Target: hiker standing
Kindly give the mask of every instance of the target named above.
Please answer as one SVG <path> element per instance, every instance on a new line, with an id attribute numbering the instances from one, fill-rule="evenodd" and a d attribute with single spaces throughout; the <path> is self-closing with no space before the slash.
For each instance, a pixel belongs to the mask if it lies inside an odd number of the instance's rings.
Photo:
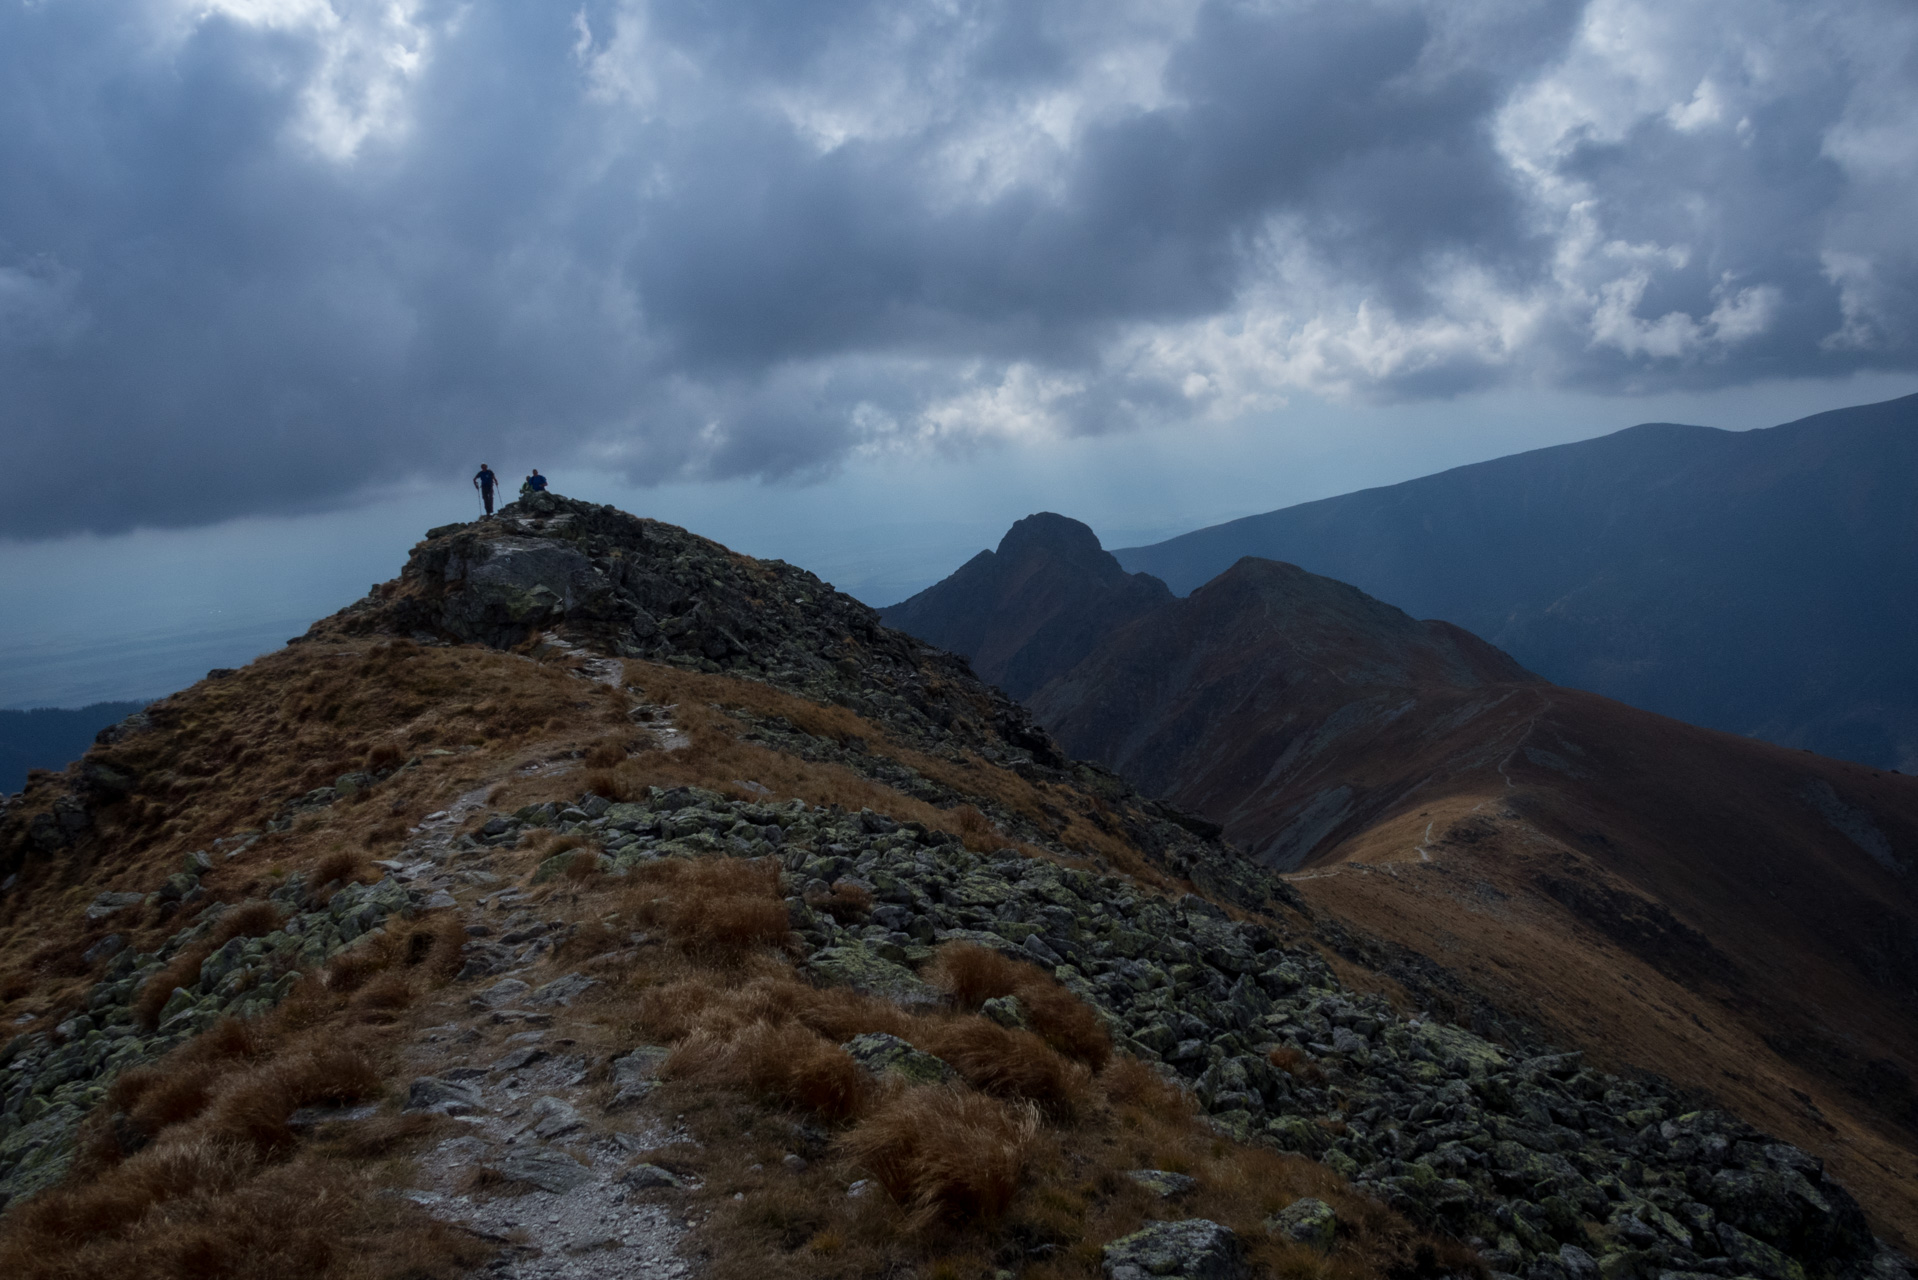
<path id="1" fill-rule="evenodd" d="M 525 480 L 521 489 L 522 494 L 546 492 L 548 480 L 535 468 Z"/>
<path id="2" fill-rule="evenodd" d="M 481 468 L 473 479 L 473 484 L 480 492 L 486 516 L 490 517 L 493 513 L 495 488 L 497 483 L 497 478 L 487 463 L 482 463 Z"/>

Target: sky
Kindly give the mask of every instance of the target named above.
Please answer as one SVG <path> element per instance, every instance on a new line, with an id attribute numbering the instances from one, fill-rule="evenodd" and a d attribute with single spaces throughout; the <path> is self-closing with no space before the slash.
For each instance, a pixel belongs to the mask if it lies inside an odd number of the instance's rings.
<path id="1" fill-rule="evenodd" d="M 1625 0 L 927 2 L 597 0 L 553 7 L 492 0 L 0 0 L 0 439 L 11 482 L 0 516 L 0 707 L 155 695 L 280 641 L 394 571 L 425 526 L 473 514 L 466 478 L 485 459 L 513 481 L 537 464 L 565 491 L 680 521 L 743 550 L 799 562 L 875 604 L 925 586 L 1033 509 L 1079 515 L 1113 545 L 1661 418 L 1745 429 L 1918 389 L 1918 9 L 1907 1 Z"/>

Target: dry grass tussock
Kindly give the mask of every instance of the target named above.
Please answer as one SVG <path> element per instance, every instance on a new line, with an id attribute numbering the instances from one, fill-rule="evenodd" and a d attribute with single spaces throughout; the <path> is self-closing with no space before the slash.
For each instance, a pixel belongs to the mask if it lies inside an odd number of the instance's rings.
<path id="1" fill-rule="evenodd" d="M 961 1089 L 934 1086 L 896 1091 L 846 1136 L 842 1147 L 852 1161 L 869 1171 L 890 1196 L 909 1211 L 914 1228 L 922 1230 L 940 1221 L 986 1225 L 1000 1220 L 1019 1190 L 1041 1120 L 1030 1106 L 1015 1106 Z"/>
<path id="2" fill-rule="evenodd" d="M 341 1160 L 315 1155 L 264 1166 L 247 1148 L 198 1139 L 154 1148 L 133 1158 L 113 1182 L 78 1195 L 35 1201 L 0 1238 L 0 1273 L 23 1280 L 126 1280 L 205 1280 L 273 1276 L 326 1277 L 332 1280 L 453 1280 L 486 1259 L 491 1248 L 428 1217 L 406 1202 L 377 1197 L 375 1178 Z"/>
<path id="3" fill-rule="evenodd" d="M 663 1068 L 663 1076 L 743 1089 L 767 1101 L 797 1108 L 833 1121 L 850 1119 L 862 1109 L 869 1091 L 864 1073 L 841 1047 L 798 1024 L 757 1021 L 740 1028 L 697 1028 L 679 1043 Z"/>
<path id="4" fill-rule="evenodd" d="M 689 956 L 714 964 L 737 964 L 758 950 L 786 948 L 791 937 L 787 909 L 779 892 L 779 869 L 773 862 L 717 859 L 696 861 L 664 860 L 641 866 L 629 880 L 624 896 L 632 917 L 643 925 L 660 929 L 668 941 Z"/>
<path id="5" fill-rule="evenodd" d="M 943 946 L 925 976 L 950 994 L 959 1008 L 974 1012 L 990 999 L 1015 996 L 1034 1031 L 1053 1049 L 1098 1071 L 1113 1053 L 1110 1037 L 1094 1011 L 1034 965 L 973 944 L 960 943 Z"/>
<path id="6" fill-rule="evenodd" d="M 373 1042 L 340 1030 L 343 1004 L 314 989 L 281 1015 L 252 1023 L 222 1022 L 156 1065 L 122 1073 L 84 1131 L 74 1177 L 0 1219 L 0 1275 L 31 1277 L 312 1275 L 332 1277 L 453 1276 L 483 1258 L 485 1251 L 419 1214 L 375 1198 L 369 1133 L 354 1134 L 354 1143 L 332 1152 L 297 1143 L 288 1119 L 297 1108 L 377 1098 L 384 1089 L 381 1052 Z"/>

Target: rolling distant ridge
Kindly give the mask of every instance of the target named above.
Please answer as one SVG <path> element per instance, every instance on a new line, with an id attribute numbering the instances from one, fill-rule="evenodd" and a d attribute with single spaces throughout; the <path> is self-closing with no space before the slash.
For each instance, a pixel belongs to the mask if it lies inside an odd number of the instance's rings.
<path id="1" fill-rule="evenodd" d="M 1908 660 L 1918 628 L 1918 396 L 1821 414 L 1775 428 L 1744 432 L 1662 423 L 1480 463 L 1395 485 L 1294 506 L 1113 553 L 1125 568 L 1154 575 L 1184 595 L 1248 555 L 1285 561 L 1357 586 L 1418 616 L 1444 619 L 1482 636 L 1547 678 L 1706 726 L 1884 767 L 1918 770 L 1918 668 Z"/>

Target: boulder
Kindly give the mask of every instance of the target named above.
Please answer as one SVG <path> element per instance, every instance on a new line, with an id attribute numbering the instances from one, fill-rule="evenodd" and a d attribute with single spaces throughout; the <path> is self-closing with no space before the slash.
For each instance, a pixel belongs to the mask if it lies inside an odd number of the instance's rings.
<path id="1" fill-rule="evenodd" d="M 1329 1250 L 1335 1242 L 1338 1224 L 1334 1210 L 1322 1200 L 1306 1197 L 1297 1200 L 1266 1220 L 1264 1225 L 1268 1234 L 1296 1243 Z"/>
<path id="2" fill-rule="evenodd" d="M 562 1099 L 550 1096 L 542 1096 L 532 1105 L 533 1131 L 538 1138 L 550 1140 L 575 1132 L 584 1127 L 585 1121 L 576 1109 Z"/>
<path id="3" fill-rule="evenodd" d="M 1248 1274 L 1241 1244 L 1231 1229 L 1205 1218 L 1151 1223 L 1139 1231 L 1109 1243 L 1104 1247 L 1102 1268 L 1107 1280 L 1145 1280 L 1152 1276 L 1168 1280 L 1238 1280 Z"/>
<path id="4" fill-rule="evenodd" d="M 1023 1007 L 1016 996 L 1008 995 L 987 1000 L 980 1007 L 981 1014 L 992 1021 L 1010 1029 L 1030 1029 Z"/>
<path id="5" fill-rule="evenodd" d="M 86 911 L 86 917 L 90 922 L 101 920 L 112 914 L 141 904 L 145 898 L 145 894 L 130 892 L 118 892 L 108 891 L 97 895 Z"/>
<path id="6" fill-rule="evenodd" d="M 639 1163 L 621 1174 L 619 1180 L 625 1186 L 636 1189 L 678 1189 L 685 1185 L 682 1179 L 665 1169 L 649 1163 Z"/>
<path id="7" fill-rule="evenodd" d="M 826 985 L 844 985 L 862 993 L 890 1000 L 908 1008 L 931 1008 L 943 1003 L 943 995 L 903 966 L 885 959 L 863 942 L 822 948 L 809 958 L 808 967 L 815 980 Z"/>

